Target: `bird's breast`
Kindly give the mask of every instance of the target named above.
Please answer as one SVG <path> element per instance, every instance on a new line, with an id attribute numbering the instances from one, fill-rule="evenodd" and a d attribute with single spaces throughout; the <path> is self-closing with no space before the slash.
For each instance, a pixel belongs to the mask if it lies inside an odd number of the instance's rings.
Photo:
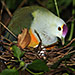
<path id="1" fill-rule="evenodd" d="M 29 32 L 31 37 L 31 41 L 29 45 L 29 46 L 34 47 L 39 44 L 39 41 L 35 35 L 30 28 Z"/>

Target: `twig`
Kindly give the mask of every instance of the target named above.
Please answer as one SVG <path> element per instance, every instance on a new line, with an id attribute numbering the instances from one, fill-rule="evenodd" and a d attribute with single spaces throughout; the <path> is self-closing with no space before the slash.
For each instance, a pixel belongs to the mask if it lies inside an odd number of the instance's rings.
<path id="1" fill-rule="evenodd" d="M 17 9 L 22 7 L 24 4 L 25 2 L 26 4 L 27 0 L 23 0 L 20 5 L 19 5 Z"/>
<path id="2" fill-rule="evenodd" d="M 2 7 L 0 11 L 0 21 L 2 17 L 3 16 L 1 16 L 3 12 L 3 8 L 4 8 L 2 4 Z"/>
<path id="3" fill-rule="evenodd" d="M 0 42 L 1 43 L 4 45 L 11 46 L 11 44 L 4 42 Z"/>
<path id="4" fill-rule="evenodd" d="M 16 60 L 12 60 L 8 59 L 5 58 L 0 56 L 0 59 L 5 61 L 16 62 Z"/>
<path id="5" fill-rule="evenodd" d="M 63 55 L 67 55 L 73 48 L 72 47 Z"/>
<path id="6" fill-rule="evenodd" d="M 17 39 L 17 36 L 10 31 L 1 21 L 0 24 L 9 32 Z"/>
<path id="7" fill-rule="evenodd" d="M 44 7 L 46 6 L 39 0 L 36 0 L 38 3 L 39 4 Z"/>
<path id="8" fill-rule="evenodd" d="M 72 51 L 68 53 L 75 53 L 75 50 Z"/>
<path id="9" fill-rule="evenodd" d="M 71 64 L 73 63 L 68 63 L 67 66 L 75 66 L 75 63 Z M 63 63 L 59 66 L 65 66 L 65 64 Z"/>
<path id="10" fill-rule="evenodd" d="M 64 69 L 74 74 L 75 75 L 75 72 L 68 68 L 64 66 L 63 67 Z"/>
<path id="11" fill-rule="evenodd" d="M 67 47 L 72 44 L 75 40 L 75 38 L 71 40 L 70 43 L 69 43 L 65 46 L 61 48 L 57 48 L 54 50 L 58 50 L 63 49 Z"/>
<path id="12" fill-rule="evenodd" d="M 63 68 L 58 68 L 55 70 L 51 70 L 51 71 L 44 74 L 45 75 L 55 75 L 55 74 L 64 70 Z"/>
<path id="13" fill-rule="evenodd" d="M 73 16 L 69 18 L 66 22 L 67 23 L 72 21 L 73 20 Z"/>
<path id="14" fill-rule="evenodd" d="M 4 6 L 10 17 L 12 17 L 12 14 L 11 13 L 4 2 L 4 1 L 1 0 L 2 5 Z"/>
<path id="15" fill-rule="evenodd" d="M 1 40 L 5 40 L 9 42 L 10 43 L 12 43 L 10 40 L 5 37 L 1 35 Z"/>
<path id="16" fill-rule="evenodd" d="M 2 18 L 3 7 L 3 5 L 0 11 L 0 22 Z M 0 36 L 1 38 L 2 29 L 1 28 L 1 24 L 0 26 Z"/>
<path id="17" fill-rule="evenodd" d="M 0 56 L 0 59 L 7 61 L 9 61 L 9 59 L 4 58 Z"/>

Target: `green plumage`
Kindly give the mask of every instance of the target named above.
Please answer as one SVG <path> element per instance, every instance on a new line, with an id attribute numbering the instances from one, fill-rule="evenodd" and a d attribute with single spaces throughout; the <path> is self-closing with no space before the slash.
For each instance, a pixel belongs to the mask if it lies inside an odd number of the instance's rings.
<path id="1" fill-rule="evenodd" d="M 12 18 L 8 26 L 9 30 L 10 29 L 17 37 L 19 33 L 20 35 L 21 31 L 25 28 L 33 30 L 32 31 L 32 32 L 38 40 L 39 41 L 40 41 L 37 35 L 34 31 L 36 30 L 39 34 L 39 35 L 42 40 L 42 44 L 45 45 L 49 45 L 55 43 L 57 41 L 57 37 L 61 38 L 62 36 L 62 30 L 60 32 L 58 29 L 58 27 L 61 27 L 61 30 L 62 28 L 62 24 L 63 25 L 66 23 L 60 18 L 54 15 L 53 13 L 46 9 L 42 7 L 38 6 L 28 6 L 30 7 L 26 7 L 16 10 L 15 13 L 14 13 Z M 8 31 L 5 36 L 12 41 L 14 41 L 14 36 L 12 36 Z"/>
<path id="2" fill-rule="evenodd" d="M 30 7 L 26 7 L 16 10 L 14 14 L 13 15 L 12 19 L 9 24 L 8 28 L 15 34 L 17 35 L 22 32 L 20 31 L 24 28 L 28 28 L 29 29 L 32 22 L 34 18 L 32 15 L 32 13 L 38 9 L 41 9 L 43 7 L 36 6 L 32 6 Z"/>
<path id="3" fill-rule="evenodd" d="M 34 18 L 32 14 L 33 12 L 39 9 L 40 10 L 44 11 L 45 9 L 41 7 L 37 6 L 28 6 L 30 7 L 25 7 L 18 9 L 14 12 L 13 16 L 8 26 L 9 29 L 16 35 L 20 34 L 23 28 L 24 29 L 25 28 L 30 29 L 32 23 Z M 9 39 L 12 40 L 13 40 L 13 37 L 8 31 L 5 36 Z"/>

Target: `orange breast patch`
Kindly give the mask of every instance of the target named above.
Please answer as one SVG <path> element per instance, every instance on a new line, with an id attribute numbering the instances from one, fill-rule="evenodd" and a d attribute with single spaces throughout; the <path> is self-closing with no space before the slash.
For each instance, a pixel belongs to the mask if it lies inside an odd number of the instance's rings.
<path id="1" fill-rule="evenodd" d="M 31 42 L 30 42 L 29 46 L 33 47 L 39 44 L 39 42 L 35 35 L 34 34 L 30 28 L 29 34 L 30 33 L 31 38 Z"/>

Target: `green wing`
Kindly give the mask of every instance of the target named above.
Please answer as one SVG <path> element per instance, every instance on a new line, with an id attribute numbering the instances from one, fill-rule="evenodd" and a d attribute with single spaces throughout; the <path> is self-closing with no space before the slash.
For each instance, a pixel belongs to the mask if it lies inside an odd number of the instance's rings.
<path id="1" fill-rule="evenodd" d="M 26 28 L 30 29 L 32 21 L 33 21 L 34 17 L 33 18 L 32 13 L 38 9 L 39 9 L 39 6 L 30 6 L 28 7 L 24 7 L 17 10 L 15 12 L 13 15 L 13 16 L 8 26 L 8 27 L 16 36 L 21 33 L 22 29 Z M 7 31 L 5 37 L 6 37 L 11 40 L 12 40 L 13 36 L 8 32 Z"/>
<path id="2" fill-rule="evenodd" d="M 32 11 L 29 7 L 29 10 L 26 6 L 25 8 L 18 9 L 17 12 L 16 10 L 12 18 L 12 19 L 9 24 L 8 28 L 16 35 L 17 35 L 22 32 L 20 31 L 25 28 L 28 28 L 29 29 L 33 19 L 33 17 L 31 13 L 32 13 Z"/>

